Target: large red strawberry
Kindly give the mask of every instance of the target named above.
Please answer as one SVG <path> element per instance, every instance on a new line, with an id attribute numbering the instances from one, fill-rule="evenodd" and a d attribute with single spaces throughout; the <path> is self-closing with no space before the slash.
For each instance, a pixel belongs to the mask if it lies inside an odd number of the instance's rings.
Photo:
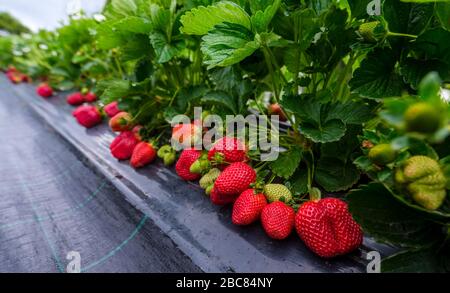
<path id="1" fill-rule="evenodd" d="M 96 94 L 92 92 L 88 92 L 88 93 L 84 95 L 84 100 L 89 103 L 92 103 L 96 101 L 97 99 L 97 98 Z"/>
<path id="2" fill-rule="evenodd" d="M 215 191 L 215 190 L 216 189 L 212 188 L 210 195 L 211 202 L 216 205 L 222 206 L 225 205 L 233 203 L 236 200 L 237 196 L 224 196 Z"/>
<path id="3" fill-rule="evenodd" d="M 244 143 L 240 140 L 236 138 L 223 137 L 217 141 L 208 153 L 208 158 L 210 161 L 214 159 L 225 162 L 231 163 L 238 162 L 242 162 L 247 159 L 246 154 L 246 148 Z"/>
<path id="4" fill-rule="evenodd" d="M 187 181 L 193 181 L 201 178 L 201 174 L 190 173 L 190 169 L 191 165 L 198 159 L 200 158 L 201 154 L 201 152 L 197 150 L 191 149 L 186 149 L 184 150 L 183 150 L 176 164 L 175 168 L 178 175 L 183 179 Z"/>
<path id="5" fill-rule="evenodd" d="M 190 147 L 200 142 L 201 140 L 202 130 L 201 126 L 197 125 L 195 124 L 197 123 L 193 123 L 189 124 L 179 124 L 173 127 L 172 132 L 172 140 L 174 143 L 178 143 L 180 145 L 184 146 L 185 148 Z"/>
<path id="6" fill-rule="evenodd" d="M 98 124 L 102 121 L 102 117 L 100 111 L 94 106 L 87 105 L 85 106 L 81 106 L 77 108 L 73 111 L 73 115 L 77 120 L 78 123 L 83 126 L 87 128 L 89 128 L 93 127 Z"/>
<path id="7" fill-rule="evenodd" d="M 267 202 L 264 194 L 260 193 L 256 193 L 255 189 L 248 189 L 242 193 L 237 199 L 234 204 L 232 214 L 232 220 L 233 224 L 238 225 L 248 225 L 258 220 L 259 220 L 261 213 L 263 209 L 267 204 Z"/>
<path id="8" fill-rule="evenodd" d="M 130 163 L 132 167 L 137 168 L 141 168 L 154 161 L 156 157 L 156 152 L 152 144 L 151 143 L 143 142 L 139 142 L 141 143 L 137 144 L 133 151 L 133 152 Z"/>
<path id="9" fill-rule="evenodd" d="M 67 96 L 67 100 L 66 98 L 67 103 L 73 106 L 77 106 L 83 104 L 85 101 L 84 97 L 81 92 L 76 92 Z"/>
<path id="10" fill-rule="evenodd" d="M 241 162 L 237 162 L 229 165 L 220 175 L 215 182 L 214 187 L 217 192 L 224 196 L 235 196 L 239 195 L 244 191 L 249 188 L 250 184 L 255 182 L 256 178 L 256 172 L 250 166 L 245 163 Z"/>
<path id="11" fill-rule="evenodd" d="M 132 118 L 130 114 L 126 112 L 120 112 L 112 118 L 110 119 L 109 124 L 112 130 L 116 132 L 120 132 L 132 130 L 133 127 Z"/>
<path id="12" fill-rule="evenodd" d="M 122 111 L 119 108 L 118 102 L 116 101 L 114 101 L 104 106 L 104 110 L 107 115 L 111 118 L 115 116 L 116 115 Z"/>
<path id="13" fill-rule="evenodd" d="M 287 238 L 291 233 L 294 227 L 295 217 L 295 212 L 293 208 L 280 201 L 277 201 L 270 204 L 266 205 L 262 211 L 261 216 L 261 220 L 263 228 L 268 236 L 274 239 L 281 240 Z"/>
<path id="14" fill-rule="evenodd" d="M 119 160 L 125 160 L 129 159 L 132 155 L 134 149 L 139 142 L 136 138 L 135 134 L 131 131 L 125 131 L 120 134 L 120 135 L 116 137 L 110 145 L 110 150 L 112 155 Z"/>
<path id="15" fill-rule="evenodd" d="M 317 201 L 311 201 L 304 203 L 299 209 L 295 221 L 296 229 L 299 236 L 310 249 L 321 257 L 329 258 L 348 253 L 354 250 L 360 246 L 363 238 L 363 234 L 360 227 L 353 219 L 348 210 L 347 204 L 341 200 L 334 198 L 327 198 Z"/>
<path id="16" fill-rule="evenodd" d="M 39 96 L 46 98 L 51 97 L 53 94 L 53 90 L 48 84 L 44 83 L 42 84 L 41 84 L 37 87 L 36 92 Z"/>

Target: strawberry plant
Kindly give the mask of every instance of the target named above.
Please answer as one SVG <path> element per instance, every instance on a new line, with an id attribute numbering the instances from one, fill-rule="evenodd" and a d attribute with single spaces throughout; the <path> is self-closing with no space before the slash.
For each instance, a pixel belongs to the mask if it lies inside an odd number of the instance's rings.
<path id="1" fill-rule="evenodd" d="M 387 270 L 448 270 L 449 181 L 450 171 L 450 110 L 443 98 L 450 87 L 450 3 L 445 1 L 397 0 L 382 0 L 381 15 L 367 15 L 368 0 L 111 0 L 101 14 L 90 18 L 82 13 L 54 32 L 43 31 L 33 34 L 0 38 L 0 66 L 14 83 L 33 79 L 44 83 L 37 91 L 51 99 L 50 91 L 73 90 L 78 92 L 66 97 L 70 105 L 82 105 L 72 113 L 83 127 L 95 127 L 107 115 L 112 131 L 121 132 L 110 145 L 111 155 L 120 160 L 131 160 L 131 167 L 141 168 L 159 158 L 168 166 L 176 162 L 175 171 L 185 181 L 198 181 L 214 205 L 234 204 L 232 220 L 238 226 L 260 221 L 269 238 L 281 239 L 287 238 L 295 227 L 301 239 L 319 256 L 332 257 L 350 252 L 361 244 L 362 235 L 359 225 L 369 234 L 379 240 L 405 248 L 402 252 L 385 260 L 382 269 Z M 278 136 L 277 160 L 265 161 L 259 156 L 267 151 L 261 147 L 254 149 L 245 138 L 225 137 L 217 141 L 209 152 L 185 148 L 179 155 L 174 147 L 162 144 L 171 142 L 186 146 L 200 141 L 208 127 L 202 127 L 197 119 L 189 124 L 171 125 L 178 113 L 194 118 L 194 108 L 202 106 L 202 119 L 213 113 L 225 119 L 226 115 L 279 114 L 283 128 L 279 132 L 263 130 Z M 321 194 L 331 193 L 339 197 L 350 190 L 348 205 L 342 199 L 321 199 Z"/>

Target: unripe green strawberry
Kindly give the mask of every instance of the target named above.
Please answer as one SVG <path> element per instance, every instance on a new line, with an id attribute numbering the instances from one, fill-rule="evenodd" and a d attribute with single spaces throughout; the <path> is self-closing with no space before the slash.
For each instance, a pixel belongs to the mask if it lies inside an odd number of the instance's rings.
<path id="1" fill-rule="evenodd" d="M 164 145 L 158 150 L 157 155 L 159 158 L 163 159 L 164 165 L 166 166 L 170 166 L 175 162 L 176 158 L 176 153 L 174 149 L 170 146 L 168 145 Z"/>
<path id="2" fill-rule="evenodd" d="M 174 152 L 173 148 L 169 145 L 165 145 L 160 148 L 159 149 L 157 153 L 157 156 L 162 159 L 164 158 L 164 157 L 167 153 L 171 153 Z"/>
<path id="3" fill-rule="evenodd" d="M 174 152 L 170 153 L 168 153 L 163 157 L 163 161 L 165 166 L 170 166 L 174 164 L 176 160 L 176 153 Z"/>
<path id="4" fill-rule="evenodd" d="M 437 161 L 425 156 L 414 156 L 405 161 L 403 165 L 395 171 L 395 180 L 401 189 L 405 190 L 407 194 L 409 194 L 415 202 L 427 209 L 431 210 L 435 210 L 439 208 L 445 200 L 446 192 L 446 183 L 447 181 Z"/>
<path id="5" fill-rule="evenodd" d="M 438 109 L 429 104 L 421 102 L 413 105 L 408 108 L 404 115 L 406 130 L 412 132 L 417 132 L 422 133 L 429 134 L 433 133 L 437 131 L 441 125 L 441 114 Z"/>
<path id="6" fill-rule="evenodd" d="M 360 25 L 359 30 L 359 34 L 363 37 L 365 41 L 374 43 L 382 39 L 386 36 L 386 31 L 379 21 L 371 21 L 373 22 L 364 23 Z"/>
<path id="7" fill-rule="evenodd" d="M 206 190 L 207 189 L 212 185 L 213 186 L 215 181 L 219 176 L 221 172 L 218 168 L 214 168 L 212 169 L 200 179 L 199 183 L 202 188 Z"/>
<path id="8" fill-rule="evenodd" d="M 373 163 L 377 165 L 382 166 L 390 163 L 394 161 L 396 157 L 396 152 L 392 147 L 390 144 L 380 144 L 371 148 L 369 152 L 368 157 L 371 161 Z"/>
<path id="9" fill-rule="evenodd" d="M 265 194 L 268 201 L 269 202 L 282 201 L 286 203 L 292 200 L 292 194 L 288 188 L 285 185 L 281 184 L 268 184 L 264 186 L 264 194 Z"/>
<path id="10" fill-rule="evenodd" d="M 202 174 L 209 171 L 211 167 L 211 164 L 209 160 L 201 157 L 192 164 L 190 168 L 190 172 L 193 173 L 198 174 Z"/>

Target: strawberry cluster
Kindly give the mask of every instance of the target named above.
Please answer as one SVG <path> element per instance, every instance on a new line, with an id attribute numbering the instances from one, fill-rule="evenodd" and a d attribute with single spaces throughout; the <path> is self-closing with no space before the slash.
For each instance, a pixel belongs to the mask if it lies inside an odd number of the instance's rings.
<path id="1" fill-rule="evenodd" d="M 216 142 L 209 152 L 205 153 L 191 148 L 183 150 L 176 166 L 176 172 L 183 180 L 192 181 L 200 179 L 200 185 L 210 197 L 211 202 L 216 205 L 221 205 L 233 204 L 232 213 L 232 223 L 241 226 L 249 225 L 259 221 L 267 235 L 272 239 L 279 240 L 288 238 L 294 229 L 304 244 L 320 257 L 330 258 L 349 253 L 361 246 L 363 235 L 361 228 L 353 219 L 347 208 L 347 204 L 340 199 L 330 198 L 311 200 L 301 204 L 297 211 L 293 208 L 295 202 L 294 197 L 286 186 L 282 184 L 266 184 L 261 189 L 257 181 L 257 173 L 248 163 L 247 151 L 243 142 L 239 139 L 224 137 Z"/>

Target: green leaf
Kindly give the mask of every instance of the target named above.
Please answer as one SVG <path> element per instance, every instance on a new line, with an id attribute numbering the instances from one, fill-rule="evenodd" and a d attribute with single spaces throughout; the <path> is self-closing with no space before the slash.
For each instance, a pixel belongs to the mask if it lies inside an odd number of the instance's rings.
<path id="1" fill-rule="evenodd" d="M 309 96 L 304 97 L 302 96 L 290 95 L 283 97 L 281 104 L 284 109 L 293 112 L 300 122 L 299 130 L 304 135 L 315 142 L 330 142 L 339 140 L 346 133 L 346 125 L 342 120 L 333 113 L 334 108 L 337 104 L 325 104 L 319 100 Z"/>
<path id="2" fill-rule="evenodd" d="M 427 3 L 428 4 L 412 3 L 403 3 L 397 0 L 385 0 L 383 7 L 383 15 L 388 23 L 389 30 L 392 32 L 401 33 L 405 33 L 415 35 L 419 35 L 428 27 L 434 12 L 433 4 Z"/>
<path id="3" fill-rule="evenodd" d="M 181 17 L 181 24 L 182 22 L 181 32 L 186 34 L 201 35 L 205 35 L 218 24 L 225 22 L 227 22 L 240 25 L 251 31 L 251 25 L 250 16 L 241 7 L 234 3 L 229 1 L 222 1 L 213 5 L 205 7 L 204 6 L 200 6 L 189 11 Z"/>
<path id="4" fill-rule="evenodd" d="M 174 57 L 182 50 L 184 46 L 184 42 L 173 43 L 169 43 L 164 34 L 158 32 L 150 34 L 150 40 L 155 52 L 156 56 L 156 61 L 161 64 L 165 63 L 169 61 Z"/>
<path id="5" fill-rule="evenodd" d="M 201 49 L 204 55 L 204 63 L 207 64 L 209 69 L 219 66 L 223 67 L 232 65 L 241 61 L 255 52 L 260 47 L 259 43 L 253 40 L 253 34 L 243 26 L 226 22 L 225 23 L 217 25 L 206 35 L 202 39 Z"/>
<path id="6" fill-rule="evenodd" d="M 383 49 L 379 49 L 379 48 L 368 54 L 361 64 L 359 68 L 355 70 L 354 75 L 349 84 L 353 92 L 367 98 L 380 99 L 380 98 L 396 96 L 400 95 L 403 87 L 403 84 L 399 75 L 395 71 L 395 66 L 397 62 L 397 59 L 394 55 L 393 51 L 387 48 Z"/>
<path id="7" fill-rule="evenodd" d="M 447 0 L 446 2 L 448 3 L 436 3 L 436 8 L 435 10 L 438 17 L 441 23 L 442 27 L 448 30 L 450 30 L 450 4 Z"/>
<path id="8" fill-rule="evenodd" d="M 144 34 L 149 33 L 152 29 L 152 25 L 148 19 L 146 19 L 134 16 L 128 16 L 114 23 L 114 27 L 115 31 L 119 31 L 137 33 Z"/>
<path id="9" fill-rule="evenodd" d="M 310 5 L 318 15 L 326 11 L 334 4 L 334 0 L 311 0 L 310 3 Z"/>
<path id="10" fill-rule="evenodd" d="M 320 124 L 315 121 L 311 122 L 305 122 L 301 124 L 299 128 L 301 133 L 311 140 L 315 142 L 322 142 L 320 143 L 336 141 L 345 135 L 346 128 L 345 124 L 341 120 L 335 119 L 331 119 L 333 120 L 328 120 Z"/>
<path id="11" fill-rule="evenodd" d="M 420 83 L 419 86 L 419 95 L 421 99 L 430 102 L 435 102 L 439 103 L 441 100 L 440 96 L 441 82 L 442 82 L 439 76 L 436 72 L 429 72 Z"/>
<path id="12" fill-rule="evenodd" d="M 281 0 L 274 0 L 272 4 L 267 6 L 264 10 L 265 11 L 260 10 L 255 13 L 255 14 L 251 16 L 251 22 L 256 32 L 263 32 L 267 30 L 268 26 L 275 14 L 279 8 L 281 3 Z"/>
<path id="13" fill-rule="evenodd" d="M 367 16 L 367 7 L 369 2 L 366 0 L 349 0 L 351 1 L 347 1 L 349 5 L 351 10 L 351 14 L 352 18 L 358 18 L 356 19 L 366 18 Z"/>
<path id="14" fill-rule="evenodd" d="M 346 190 L 352 187 L 360 178 L 360 173 L 352 161 L 355 153 L 359 151 L 359 142 L 356 135 L 361 132 L 361 126 L 353 126 L 348 129 L 347 133 L 340 141 L 336 142 L 322 144 L 321 149 L 321 154 L 315 173 L 315 180 L 327 191 L 332 192 Z"/>
<path id="15" fill-rule="evenodd" d="M 356 167 L 351 160 L 343 161 L 337 158 L 328 156 L 324 156 L 319 159 L 317 167 L 315 173 L 315 178 L 316 182 L 322 186 L 326 191 L 331 192 L 346 190 L 350 188 L 357 183 L 360 177 L 360 173 Z"/>
<path id="16" fill-rule="evenodd" d="M 202 102 L 216 104 L 216 105 L 220 105 L 230 110 L 235 114 L 237 113 L 236 103 L 233 98 L 233 97 L 224 92 L 220 91 L 214 91 L 212 92 L 206 93 L 201 99 Z"/>
<path id="17" fill-rule="evenodd" d="M 302 149 L 298 146 L 293 146 L 291 149 L 285 152 L 281 152 L 277 160 L 270 162 L 269 165 L 273 173 L 282 178 L 289 179 L 294 173 L 298 167 L 300 163 L 302 156 Z"/>
<path id="18" fill-rule="evenodd" d="M 361 124 L 366 122 L 373 118 L 374 114 L 374 108 L 373 106 L 361 101 L 356 102 L 352 101 L 348 101 L 341 103 L 337 103 L 330 106 L 332 108 L 330 111 L 329 119 L 334 119 L 334 118 L 342 120 L 345 124 Z"/>
<path id="19" fill-rule="evenodd" d="M 446 255 L 439 254 L 437 249 L 433 248 L 429 249 L 423 249 L 404 251 L 398 253 L 388 257 L 382 260 L 381 267 L 381 271 L 386 273 L 390 272 L 401 273 L 401 272 L 408 273 L 442 273 L 447 271 L 443 265 L 443 258 L 447 258 L 450 256 Z"/>
<path id="20" fill-rule="evenodd" d="M 412 49 L 418 53 L 422 54 L 427 59 L 434 59 L 441 60 L 446 63 L 450 65 L 450 42 L 448 41 L 450 38 L 450 32 L 441 28 L 437 28 L 435 29 L 429 30 L 424 33 L 418 37 L 412 45 Z"/>
<path id="21" fill-rule="evenodd" d="M 101 99 L 105 101 L 110 101 L 127 96 L 130 86 L 129 81 L 120 79 L 115 79 L 113 80 L 105 80 L 99 81 L 98 86 L 99 91 L 103 91 L 103 95 L 102 93 Z"/>
<path id="22" fill-rule="evenodd" d="M 386 243 L 403 247 L 427 247 L 440 240 L 441 234 L 441 226 L 432 222 L 421 216 L 418 213 L 399 202 L 392 196 L 391 192 L 380 183 L 371 183 L 368 185 L 362 186 L 358 189 L 351 191 L 348 196 L 349 205 L 349 209 L 355 219 L 362 227 L 365 232 L 374 237 L 379 241 Z"/>
<path id="23" fill-rule="evenodd" d="M 137 10 L 137 6 L 134 0 L 112 0 L 111 3 L 113 11 L 118 14 L 123 16 L 134 15 L 136 14 Z"/>
<path id="24" fill-rule="evenodd" d="M 300 195 L 305 194 L 309 191 L 308 188 L 308 173 L 306 167 L 302 169 L 302 165 L 300 165 L 295 172 L 291 177 L 289 181 L 291 185 L 292 192 L 295 194 Z"/>
<path id="25" fill-rule="evenodd" d="M 404 81 L 410 85 L 413 89 L 417 89 L 420 82 L 425 76 L 428 73 L 434 71 L 438 72 L 439 74 L 444 80 L 450 77 L 450 66 L 443 62 L 439 60 L 419 60 L 409 57 L 402 62 L 400 69 L 400 72 L 403 77 Z"/>

